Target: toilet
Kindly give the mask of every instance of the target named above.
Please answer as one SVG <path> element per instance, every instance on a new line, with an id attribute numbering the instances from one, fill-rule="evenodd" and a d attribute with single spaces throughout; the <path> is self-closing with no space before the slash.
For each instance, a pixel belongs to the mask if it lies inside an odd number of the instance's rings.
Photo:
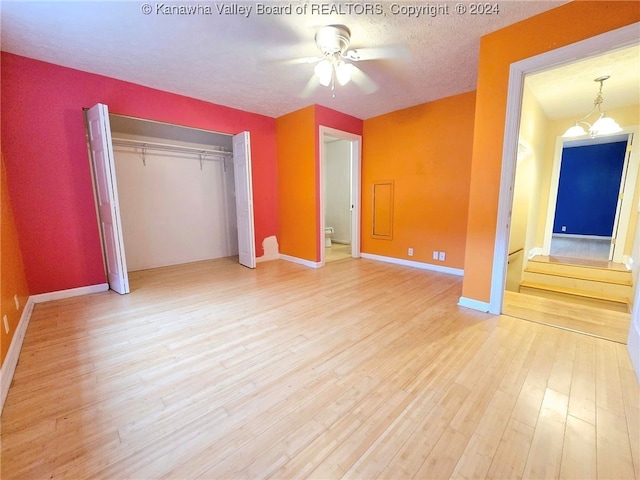
<path id="1" fill-rule="evenodd" d="M 331 237 L 334 233 L 334 228 L 332 227 L 325 227 L 324 231 L 325 243 L 325 247 L 330 247 L 332 246 Z"/>

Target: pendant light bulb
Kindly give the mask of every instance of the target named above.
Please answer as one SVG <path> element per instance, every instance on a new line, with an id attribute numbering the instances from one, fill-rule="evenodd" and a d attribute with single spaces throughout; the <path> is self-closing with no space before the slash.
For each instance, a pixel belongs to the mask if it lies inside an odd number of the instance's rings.
<path id="1" fill-rule="evenodd" d="M 604 135 L 618 133 L 622 131 L 622 129 L 613 118 L 604 116 L 604 113 L 593 125 L 590 130 L 591 135 Z"/>
<path id="2" fill-rule="evenodd" d="M 567 130 L 567 131 L 561 136 L 566 138 L 583 136 L 587 134 L 583 127 L 582 127 L 576 123 L 576 124 L 568 129 Z"/>
<path id="3" fill-rule="evenodd" d="M 341 60 L 336 64 L 335 71 L 336 69 L 336 76 L 338 83 L 342 86 L 346 85 L 351 79 L 352 70 L 354 66 Z"/>
<path id="4" fill-rule="evenodd" d="M 317 77 L 320 84 L 324 86 L 329 86 L 333 75 L 333 67 L 331 63 L 326 59 L 324 59 L 315 66 L 314 71 Z"/>

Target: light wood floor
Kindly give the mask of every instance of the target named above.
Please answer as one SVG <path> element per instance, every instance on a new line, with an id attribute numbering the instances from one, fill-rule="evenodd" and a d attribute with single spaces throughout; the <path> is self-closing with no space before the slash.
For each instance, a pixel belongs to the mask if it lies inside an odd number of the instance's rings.
<path id="1" fill-rule="evenodd" d="M 348 258 L 351 258 L 351 244 L 341 244 L 333 242 L 331 247 L 325 247 L 325 263 L 331 262 Z"/>
<path id="2" fill-rule="evenodd" d="M 461 292 L 461 278 L 361 259 L 330 264 L 319 270 L 280 261 L 264 262 L 251 271 L 227 259 L 134 273 L 131 277 L 132 293 L 124 297 L 110 292 L 36 305 L 2 417 L 1 479 L 30 479 L 361 478 L 637 478 L 640 473 L 640 390 L 624 345 L 505 316 L 496 317 L 455 306 Z"/>
<path id="3" fill-rule="evenodd" d="M 631 321 L 631 314 L 624 312 L 619 312 L 587 305 L 578 304 L 565 301 L 513 292 L 505 291 L 502 312 L 507 315 L 544 324 L 558 327 L 616 342 L 626 345 Z"/>

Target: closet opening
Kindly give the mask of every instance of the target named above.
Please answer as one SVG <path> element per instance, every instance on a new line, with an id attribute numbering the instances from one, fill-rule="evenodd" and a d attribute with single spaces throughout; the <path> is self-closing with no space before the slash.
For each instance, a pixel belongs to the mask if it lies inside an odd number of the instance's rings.
<path id="1" fill-rule="evenodd" d="M 232 135 L 108 113 L 108 106 L 99 104 L 85 111 L 97 207 L 105 266 L 110 288 L 122 294 L 129 292 L 128 272 L 226 257 L 238 256 L 240 264 L 255 269 L 255 255 L 249 133 Z"/>

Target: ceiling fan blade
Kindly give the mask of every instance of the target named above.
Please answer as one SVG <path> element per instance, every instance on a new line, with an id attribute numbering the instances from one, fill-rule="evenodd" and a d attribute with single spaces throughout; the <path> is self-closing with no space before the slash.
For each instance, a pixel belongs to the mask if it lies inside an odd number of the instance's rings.
<path id="1" fill-rule="evenodd" d="M 318 79 L 316 75 L 312 75 L 312 76 L 307 83 L 302 91 L 299 95 L 302 98 L 307 98 L 311 96 L 320 84 Z"/>
<path id="2" fill-rule="evenodd" d="M 311 64 L 316 63 L 322 60 L 322 57 L 302 57 L 300 58 L 291 59 L 283 60 L 277 60 L 276 63 L 284 65 L 290 65 Z"/>
<path id="3" fill-rule="evenodd" d="M 410 52 L 406 46 L 402 45 L 388 45 L 390 46 L 375 47 L 371 47 L 347 50 L 344 54 L 345 57 L 353 61 L 365 61 L 383 59 L 388 59 L 409 60 L 411 56 Z"/>
<path id="4" fill-rule="evenodd" d="M 352 64 L 351 73 L 351 80 L 368 95 L 378 90 L 379 86 L 377 85 L 375 81 L 359 68 Z"/>

